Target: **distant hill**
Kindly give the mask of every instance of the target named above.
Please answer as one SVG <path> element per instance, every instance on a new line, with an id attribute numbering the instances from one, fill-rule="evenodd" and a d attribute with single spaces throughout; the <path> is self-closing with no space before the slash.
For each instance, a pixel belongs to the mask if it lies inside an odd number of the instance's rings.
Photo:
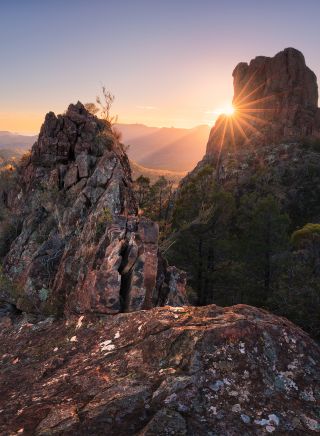
<path id="1" fill-rule="evenodd" d="M 150 127 L 139 124 L 117 124 L 116 127 L 122 134 L 122 143 L 129 145 L 128 154 L 130 159 L 147 168 L 162 169 L 181 172 L 186 171 L 190 171 L 202 158 L 204 154 L 210 130 L 209 125 L 201 125 L 191 129 L 173 128 L 162 128 Z"/>
<path id="2" fill-rule="evenodd" d="M 205 153 L 206 144 L 209 136 L 210 127 L 206 125 L 201 125 L 191 129 L 175 128 L 163 128 L 151 127 L 140 124 L 117 124 L 116 127 L 122 134 L 122 141 L 125 145 L 129 145 L 128 154 L 130 159 L 145 168 L 177 172 L 186 172 L 191 170 L 202 158 Z M 14 157 L 20 157 L 26 150 L 30 149 L 33 144 L 37 139 L 37 136 L 30 136 L 17 134 L 6 131 L 0 131 L 0 155 L 7 159 Z"/>
<path id="3" fill-rule="evenodd" d="M 35 136 L 22 135 L 6 131 L 0 131 L 0 156 L 6 160 L 22 156 L 33 144 L 37 138 L 36 134 Z"/>
<path id="4" fill-rule="evenodd" d="M 181 172 L 165 170 L 148 168 L 142 166 L 131 160 L 130 159 L 130 164 L 132 171 L 132 176 L 133 180 L 137 179 L 138 177 L 142 175 L 149 178 L 152 184 L 156 182 L 161 176 L 163 176 L 174 183 L 174 186 L 177 186 L 182 178 L 186 175 L 186 172 Z"/>

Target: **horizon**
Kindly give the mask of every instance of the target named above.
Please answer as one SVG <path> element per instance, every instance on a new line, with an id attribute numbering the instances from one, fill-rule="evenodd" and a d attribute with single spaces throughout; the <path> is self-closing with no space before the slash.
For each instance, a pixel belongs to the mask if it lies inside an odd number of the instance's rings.
<path id="1" fill-rule="evenodd" d="M 117 122 L 113 125 L 117 126 L 121 125 L 130 126 L 139 126 L 154 129 L 162 129 L 193 130 L 202 127 L 206 127 L 210 128 L 213 127 L 208 124 L 202 124 L 196 125 L 192 127 L 186 127 L 164 126 L 155 126 L 149 125 L 142 123 L 127 123 Z M 18 135 L 23 136 L 38 136 L 39 132 L 40 131 L 34 132 L 12 131 L 8 130 L 0 129 L 0 134 Z M 41 125 L 44 121 L 44 118 L 42 122 Z"/>
<path id="2" fill-rule="evenodd" d="M 0 114 L 0 130 L 32 135 L 37 134 L 47 112 L 63 113 L 71 102 L 81 101 L 85 103 L 93 101 L 100 90 L 100 84 L 104 84 L 115 96 L 113 112 L 119 115 L 119 124 L 141 124 L 152 127 L 179 128 L 192 128 L 204 124 L 212 126 L 220 113 L 230 106 L 233 94 L 232 71 L 239 62 L 248 62 L 258 55 L 272 56 L 287 47 L 295 47 L 304 54 L 307 64 L 319 77 L 320 73 L 320 57 L 318 49 L 317 18 L 320 12 L 320 2 L 308 0 L 308 9 L 298 1 L 285 0 L 280 4 L 274 0 L 265 5 L 257 5 L 251 0 L 241 2 L 232 1 L 225 5 L 207 0 L 171 3 L 167 1 L 155 5 L 143 0 L 132 2 L 124 1 L 111 5 L 101 1 L 70 1 L 67 5 L 60 0 L 53 5 L 34 0 L 22 5 L 16 0 L 2 6 L 0 34 L 7 43 L 1 48 L 2 70 Z M 49 23 L 57 23 L 59 27 L 53 26 Z M 272 35 L 269 27 L 272 21 Z"/>

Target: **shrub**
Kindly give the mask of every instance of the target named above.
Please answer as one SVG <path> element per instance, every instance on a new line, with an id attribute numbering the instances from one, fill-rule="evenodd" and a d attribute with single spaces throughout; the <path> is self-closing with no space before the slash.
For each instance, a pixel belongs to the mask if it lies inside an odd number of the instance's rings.
<path id="1" fill-rule="evenodd" d="M 313 243 L 317 241 L 320 241 L 320 224 L 307 223 L 303 228 L 299 229 L 294 232 L 293 233 L 291 237 L 291 242 L 296 246 L 302 245 L 306 243 Z"/>
<path id="2" fill-rule="evenodd" d="M 96 227 L 96 238 L 99 239 L 104 233 L 108 224 L 112 222 L 113 218 L 112 214 L 109 208 L 108 207 L 104 207 L 102 211 L 97 220 Z"/>

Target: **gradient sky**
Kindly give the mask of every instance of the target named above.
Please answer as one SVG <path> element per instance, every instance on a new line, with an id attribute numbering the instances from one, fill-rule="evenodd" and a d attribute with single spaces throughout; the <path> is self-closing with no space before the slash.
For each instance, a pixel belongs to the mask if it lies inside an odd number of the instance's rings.
<path id="1" fill-rule="evenodd" d="M 57 113 L 63 112 L 70 102 L 94 100 L 102 82 L 117 96 L 114 107 L 120 122 L 133 123 L 137 122 L 155 126 L 191 127 L 205 123 L 212 124 L 218 112 L 232 101 L 232 70 L 239 61 L 248 61 L 257 55 L 271 56 L 286 47 L 295 47 L 303 52 L 309 67 L 320 77 L 320 0 L 157 0 L 0 0 L 0 129 L 36 134 L 47 111 L 52 110 Z"/>

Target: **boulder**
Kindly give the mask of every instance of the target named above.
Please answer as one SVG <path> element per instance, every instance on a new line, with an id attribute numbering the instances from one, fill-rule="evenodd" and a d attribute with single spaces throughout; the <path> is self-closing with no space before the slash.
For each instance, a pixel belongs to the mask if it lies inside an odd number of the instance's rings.
<path id="1" fill-rule="evenodd" d="M 271 433 L 289 435 L 317 434 L 320 430 L 319 410 L 320 398 L 320 348 L 308 335 L 288 321 L 262 310 L 243 305 L 223 308 L 212 305 L 204 307 L 166 307 L 100 318 L 90 315 L 69 318 L 68 322 L 49 319 L 36 324 L 22 319 L 0 332 L 1 355 L 0 376 L 0 434 L 117 435 L 163 436 L 168 435 L 262 435 Z"/>

